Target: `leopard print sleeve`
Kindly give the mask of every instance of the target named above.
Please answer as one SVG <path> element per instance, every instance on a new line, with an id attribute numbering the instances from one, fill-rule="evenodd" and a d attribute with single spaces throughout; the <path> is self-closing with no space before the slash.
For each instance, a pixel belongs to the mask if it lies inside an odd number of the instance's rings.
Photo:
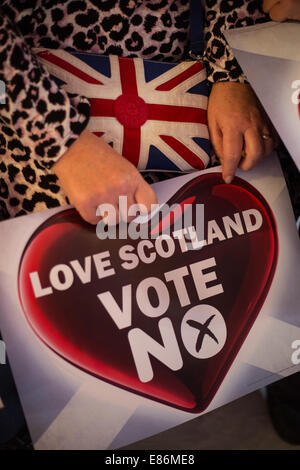
<path id="1" fill-rule="evenodd" d="M 205 0 L 205 21 L 204 30 L 206 45 L 206 49 L 205 58 L 207 67 L 208 79 L 211 83 L 222 81 L 226 81 L 247 82 L 247 78 L 236 60 L 231 49 L 223 36 L 223 30 L 252 25 L 268 21 L 270 17 L 262 11 L 262 0 Z"/>
<path id="2" fill-rule="evenodd" d="M 27 155 L 33 155 L 41 166 L 48 170 L 58 160 L 85 128 L 88 120 L 90 107 L 89 102 L 86 98 L 76 95 L 71 95 L 60 89 L 39 62 L 28 46 L 15 24 L 10 20 L 0 8 L 0 77 L 5 94 L 0 105 L 0 120 L 2 124 L 10 128 L 21 142 L 26 151 Z"/>

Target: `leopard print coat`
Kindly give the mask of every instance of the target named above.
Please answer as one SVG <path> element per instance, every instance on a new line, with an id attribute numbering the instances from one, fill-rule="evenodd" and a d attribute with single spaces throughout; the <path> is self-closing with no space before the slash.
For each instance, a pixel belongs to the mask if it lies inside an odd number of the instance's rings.
<path id="1" fill-rule="evenodd" d="M 68 94 L 57 86 L 32 52 L 33 47 L 62 48 L 72 51 L 86 51 L 165 61 L 178 61 L 187 56 L 189 32 L 189 0 L 65 0 L 7 0 L 0 2 L 0 79 L 6 86 L 5 102 L 1 104 L 1 90 L 0 98 L 0 218 L 6 218 L 26 214 L 42 209 L 55 207 L 68 202 L 51 168 L 86 127 L 89 117 L 89 101 L 81 96 Z M 205 40 L 207 45 L 205 57 L 210 81 L 229 80 L 242 81 L 246 80 L 222 34 L 222 29 L 251 24 L 267 19 L 260 9 L 260 2 L 256 0 L 206 0 Z"/>

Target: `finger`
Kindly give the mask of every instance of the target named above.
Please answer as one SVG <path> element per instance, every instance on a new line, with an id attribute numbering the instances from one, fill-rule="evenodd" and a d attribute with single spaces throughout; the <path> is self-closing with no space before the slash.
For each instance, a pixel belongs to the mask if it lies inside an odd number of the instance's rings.
<path id="1" fill-rule="evenodd" d="M 87 208 L 75 206 L 77 210 L 82 218 L 84 220 L 88 223 L 94 225 L 95 225 L 104 217 L 99 216 L 96 215 L 97 207 L 93 207 Z"/>
<path id="2" fill-rule="evenodd" d="M 273 126 L 272 127 L 272 136 L 274 145 L 274 149 L 275 149 L 279 146 L 280 142 L 280 138 L 277 132 Z"/>
<path id="3" fill-rule="evenodd" d="M 289 5 L 280 2 L 280 3 L 275 4 L 269 11 L 270 18 L 274 21 L 280 22 L 284 21 L 288 19 L 292 19 L 293 11 L 293 10 L 289 8 Z"/>
<path id="4" fill-rule="evenodd" d="M 295 20 L 300 20 L 300 6 L 299 1 L 295 1 L 295 0 L 293 2 L 289 2 L 288 15 L 288 19 Z"/>
<path id="5" fill-rule="evenodd" d="M 265 157 L 265 146 L 262 138 L 261 133 L 257 128 L 248 128 L 245 132 L 244 136 L 245 140 L 245 158 L 241 161 L 240 166 L 241 169 L 246 171 L 254 167 L 259 161 Z"/>
<path id="6" fill-rule="evenodd" d="M 265 152 L 265 157 L 269 156 L 273 151 L 276 147 L 275 146 L 274 140 L 271 136 L 271 138 L 267 140 L 264 142 Z"/>
<path id="7" fill-rule="evenodd" d="M 128 222 L 134 218 L 136 218 L 133 216 L 128 214 L 133 210 L 134 203 L 135 204 L 136 204 L 135 200 L 134 193 L 130 193 L 122 198 L 122 201 L 120 197 L 119 198 L 119 205 L 118 205 L 120 216 L 122 221 L 127 222 Z"/>
<path id="8" fill-rule="evenodd" d="M 223 158 L 223 147 L 222 143 L 223 137 L 222 132 L 218 126 L 210 126 L 209 131 L 211 143 L 216 154 L 222 164 Z"/>
<path id="9" fill-rule="evenodd" d="M 243 135 L 241 132 L 230 129 L 230 130 L 223 131 L 223 161 L 222 165 L 223 169 L 223 178 L 226 183 L 230 183 L 234 177 L 237 168 L 238 168 L 243 148 Z"/>
<path id="10" fill-rule="evenodd" d="M 141 205 L 141 210 L 143 213 L 143 205 L 146 209 L 146 212 L 150 213 L 152 208 L 151 205 L 157 204 L 157 199 L 156 195 L 154 191 L 148 183 L 141 178 L 141 181 L 135 193 L 135 201 L 136 203 Z"/>
<path id="11" fill-rule="evenodd" d="M 263 3 L 262 8 L 263 6 L 263 10 L 265 13 L 269 13 L 270 10 L 278 3 L 280 3 L 280 0 L 264 0 Z"/>
<path id="12" fill-rule="evenodd" d="M 267 139 L 263 139 L 264 147 L 264 152 L 265 156 L 266 156 L 270 155 L 275 148 L 276 148 L 277 144 L 275 137 L 273 134 L 267 131 L 265 131 L 261 134 L 267 136 L 271 136 Z"/>
<path id="13" fill-rule="evenodd" d="M 90 224 L 95 225 L 103 218 L 103 215 L 99 209 L 99 206 L 95 205 L 94 200 L 93 202 L 87 198 L 79 199 L 81 198 L 74 198 L 69 196 L 69 200 L 72 205 L 73 205 L 84 221 L 85 221 Z"/>
<path id="14" fill-rule="evenodd" d="M 270 139 L 264 139 L 263 137 L 265 147 L 267 143 L 266 152 L 266 156 L 268 153 L 271 146 L 273 151 L 280 143 L 280 139 L 278 134 L 276 130 L 268 116 L 265 111 L 263 107 L 261 108 L 263 121 L 262 127 L 262 131 L 260 133 L 262 137 L 265 136 L 269 136 L 272 138 Z"/>
<path id="15" fill-rule="evenodd" d="M 118 204 L 118 200 L 113 199 L 107 202 L 96 205 L 90 204 L 90 206 L 86 205 L 84 211 L 82 211 L 85 215 L 84 219 L 94 224 L 97 223 L 102 219 L 105 225 L 112 226 L 118 225 L 120 221 L 120 214 Z"/>
<path id="16" fill-rule="evenodd" d="M 112 206 L 111 210 L 107 213 L 107 215 L 103 217 L 104 222 L 109 226 L 113 226 L 118 225 L 120 221 L 120 217 L 121 217 L 119 213 L 118 206 L 116 205 Z"/>

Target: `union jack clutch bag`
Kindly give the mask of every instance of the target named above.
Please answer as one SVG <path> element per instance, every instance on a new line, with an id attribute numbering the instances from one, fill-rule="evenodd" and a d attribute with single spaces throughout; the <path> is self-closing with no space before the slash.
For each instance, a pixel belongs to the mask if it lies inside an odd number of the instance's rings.
<path id="1" fill-rule="evenodd" d="M 41 49 L 37 51 L 40 60 L 56 81 L 68 92 L 78 94 L 89 98 L 91 107 L 88 129 L 112 145 L 115 150 L 133 163 L 140 171 L 147 170 L 183 171 L 202 170 L 210 163 L 210 149 L 207 122 L 207 109 L 208 93 L 205 68 L 202 62 L 198 60 L 184 61 L 178 64 L 97 54 L 69 52 L 62 50 L 53 50 Z M 191 56 L 201 57 L 204 48 L 202 3 L 198 0 L 190 0 L 190 36 Z"/>
<path id="2" fill-rule="evenodd" d="M 128 159 L 140 170 L 192 171 L 204 169 L 210 161 L 209 140 L 207 122 L 207 92 L 206 71 L 201 61 L 185 61 L 178 64 L 165 63 L 145 60 L 85 53 L 71 53 L 61 50 L 39 50 L 38 55 L 40 60 L 57 82 L 68 92 L 83 95 L 90 99 L 91 111 L 88 129 L 112 145 L 115 150 Z"/>

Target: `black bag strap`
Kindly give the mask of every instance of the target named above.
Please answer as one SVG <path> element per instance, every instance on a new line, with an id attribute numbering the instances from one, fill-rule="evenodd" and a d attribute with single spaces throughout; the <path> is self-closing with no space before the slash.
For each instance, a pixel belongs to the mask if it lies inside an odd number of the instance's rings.
<path id="1" fill-rule="evenodd" d="M 202 0 L 190 0 L 190 54 L 191 58 L 196 59 L 201 59 L 204 51 L 205 45 L 204 40 L 203 11 Z"/>

